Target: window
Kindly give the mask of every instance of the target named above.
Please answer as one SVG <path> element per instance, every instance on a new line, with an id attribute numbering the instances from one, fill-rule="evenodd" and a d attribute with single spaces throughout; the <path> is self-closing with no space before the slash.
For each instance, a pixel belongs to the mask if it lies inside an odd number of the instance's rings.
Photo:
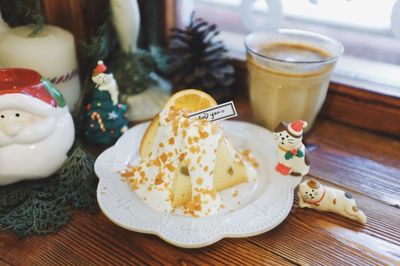
<path id="1" fill-rule="evenodd" d="M 232 56 L 241 59 L 245 59 L 244 41 L 245 35 L 254 30 L 277 28 L 296 28 L 320 33 L 334 38 L 342 42 L 345 48 L 345 52 L 338 63 L 332 78 L 333 81 L 394 96 L 400 97 L 400 39 L 396 39 L 394 35 L 400 35 L 400 0 L 387 0 L 383 1 L 377 0 L 323 0 L 236 0 L 180 0 L 178 6 L 181 20 L 177 22 L 181 25 L 187 24 L 190 14 L 194 9 L 197 16 L 218 25 L 223 39 Z M 246 9 L 250 15 L 243 17 Z M 277 8 L 282 10 L 280 17 L 280 11 L 276 12 Z"/>

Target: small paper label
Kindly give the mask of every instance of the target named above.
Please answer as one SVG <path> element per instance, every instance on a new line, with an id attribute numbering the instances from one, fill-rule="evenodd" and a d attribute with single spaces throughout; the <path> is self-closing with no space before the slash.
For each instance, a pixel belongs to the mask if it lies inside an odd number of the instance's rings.
<path id="1" fill-rule="evenodd" d="M 215 121 L 223 120 L 231 118 L 237 116 L 237 114 L 233 101 L 231 101 L 213 107 L 196 112 L 189 115 L 190 118 L 206 119 L 212 122 Z"/>

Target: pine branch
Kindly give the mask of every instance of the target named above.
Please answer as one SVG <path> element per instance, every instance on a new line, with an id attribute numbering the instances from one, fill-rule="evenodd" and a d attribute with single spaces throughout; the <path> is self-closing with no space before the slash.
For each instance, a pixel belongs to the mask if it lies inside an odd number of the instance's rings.
<path id="1" fill-rule="evenodd" d="M 95 62 L 100 58 L 104 60 L 109 57 L 111 51 L 116 45 L 112 42 L 113 36 L 113 27 L 109 16 L 104 22 L 98 29 L 95 36 L 91 36 L 89 43 L 83 43 L 84 54 L 88 59 L 90 61 Z"/>
<path id="2" fill-rule="evenodd" d="M 45 16 L 42 5 L 40 0 L 0 0 L 0 9 L 4 20 L 9 26 L 13 27 L 25 25 L 29 24 L 33 24 L 32 32 L 29 35 L 29 37 L 33 37 L 40 33 L 44 26 L 46 21 Z"/>

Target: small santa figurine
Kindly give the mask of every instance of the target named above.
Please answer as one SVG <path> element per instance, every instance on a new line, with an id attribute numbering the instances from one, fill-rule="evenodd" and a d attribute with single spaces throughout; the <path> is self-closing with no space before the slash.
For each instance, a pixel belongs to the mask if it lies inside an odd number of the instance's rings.
<path id="1" fill-rule="evenodd" d="M 74 124 L 63 97 L 52 85 L 49 81 L 42 78 L 36 71 L 26 69 L 10 68 L 8 69 L 0 69 L 0 185 L 7 185 L 21 180 L 42 178 L 51 176 L 60 168 L 67 158 L 67 153 L 70 149 L 74 141 Z"/>
<path id="2" fill-rule="evenodd" d="M 307 157 L 305 145 L 302 143 L 303 133 L 303 129 L 307 126 L 307 122 L 302 120 L 298 120 L 287 124 L 285 122 L 281 122 L 278 126 L 273 132 L 273 136 L 278 145 L 279 150 L 278 163 L 275 169 L 283 175 L 302 176 L 306 175 L 309 171 L 310 165 Z"/>

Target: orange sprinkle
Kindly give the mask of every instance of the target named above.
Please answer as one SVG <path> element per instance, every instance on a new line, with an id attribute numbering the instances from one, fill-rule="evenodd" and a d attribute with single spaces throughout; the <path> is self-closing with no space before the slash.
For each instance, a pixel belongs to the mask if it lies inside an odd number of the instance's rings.
<path id="1" fill-rule="evenodd" d="M 168 141 L 170 145 L 173 145 L 174 143 L 174 137 L 171 137 Z"/>
<path id="2" fill-rule="evenodd" d="M 195 137 L 192 139 L 196 142 L 200 141 L 199 140 L 199 137 Z"/>
<path id="3" fill-rule="evenodd" d="M 171 172 L 173 172 L 176 168 L 171 164 L 173 163 L 168 163 L 167 165 L 166 163 L 166 168 Z"/>
<path id="4" fill-rule="evenodd" d="M 181 161 L 183 161 L 185 159 L 186 155 L 186 153 L 181 153 L 179 156 L 178 160 Z"/>
<path id="5" fill-rule="evenodd" d="M 245 148 L 242 152 L 243 157 L 244 156 L 248 156 L 250 154 L 250 150 L 246 149 Z"/>
<path id="6" fill-rule="evenodd" d="M 120 174 L 120 175 L 125 178 L 132 177 L 134 176 L 134 172 L 128 171 L 126 171 Z"/>
<path id="7" fill-rule="evenodd" d="M 197 211 L 201 211 L 202 207 L 201 204 L 201 196 L 200 194 L 196 194 L 190 201 L 186 203 L 184 207 L 185 209 L 184 213 L 190 214 L 195 217 L 197 217 L 196 212 Z"/>
<path id="8" fill-rule="evenodd" d="M 200 124 L 203 125 L 203 126 L 208 124 L 209 122 L 209 121 L 205 119 L 201 119 L 203 120 L 200 120 Z"/>
<path id="9" fill-rule="evenodd" d="M 189 148 L 189 151 L 194 154 L 194 153 L 198 153 L 200 151 L 200 147 L 199 146 L 195 147 L 193 146 Z"/>
<path id="10" fill-rule="evenodd" d="M 189 120 L 184 120 L 186 121 L 183 121 L 182 126 L 183 128 L 187 128 L 191 125 L 190 124 Z"/>
<path id="11" fill-rule="evenodd" d="M 165 153 L 162 153 L 160 156 L 161 161 L 164 163 L 167 161 L 168 157 L 169 156 Z"/>
<path id="12" fill-rule="evenodd" d="M 139 189 L 138 188 L 138 180 L 137 179 L 134 179 L 130 180 L 130 183 L 133 190 Z"/>
<path id="13" fill-rule="evenodd" d="M 244 149 L 241 153 L 244 159 L 250 163 L 253 167 L 258 168 L 259 168 L 259 164 L 255 157 L 251 154 L 250 150 L 246 149 Z"/>
<path id="14" fill-rule="evenodd" d="M 155 180 L 154 184 L 157 185 L 159 185 L 163 183 L 163 176 L 162 172 L 159 172 L 156 177 Z"/>
<path id="15" fill-rule="evenodd" d="M 164 146 L 164 145 L 161 141 L 159 144 L 160 149 L 161 148 L 165 147 Z"/>
<path id="16" fill-rule="evenodd" d="M 153 164 L 157 167 L 161 166 L 161 162 L 160 162 L 159 158 L 157 158 L 153 160 Z"/>
<path id="17" fill-rule="evenodd" d="M 203 183 L 203 178 L 199 177 L 196 181 L 196 182 L 198 185 L 202 185 Z"/>
<path id="18" fill-rule="evenodd" d="M 209 166 L 205 166 L 204 169 L 205 172 L 207 172 L 209 168 L 207 167 Z"/>
<path id="19" fill-rule="evenodd" d="M 200 130 L 199 133 L 200 138 L 204 139 L 208 137 L 209 134 L 207 132 L 203 131 Z"/>

